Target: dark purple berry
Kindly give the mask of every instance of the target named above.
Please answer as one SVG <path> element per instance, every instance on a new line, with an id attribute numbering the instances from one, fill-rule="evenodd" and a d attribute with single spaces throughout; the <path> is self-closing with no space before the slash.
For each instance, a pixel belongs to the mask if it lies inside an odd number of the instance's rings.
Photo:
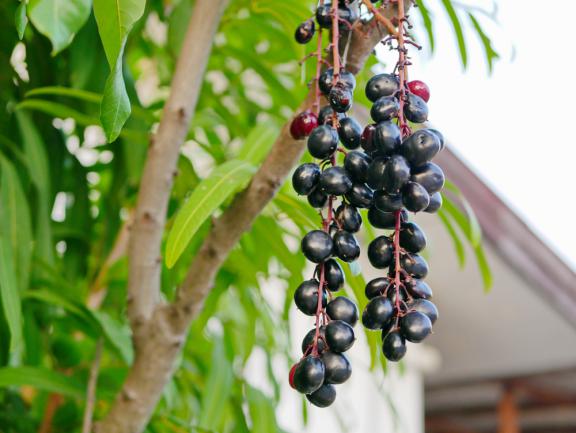
<path id="1" fill-rule="evenodd" d="M 303 354 L 309 351 L 313 345 L 316 332 L 315 327 L 306 334 L 302 342 L 301 348 Z M 317 349 L 320 354 L 324 353 L 327 348 L 325 341 L 325 326 L 321 326 L 319 332 L 319 337 L 317 343 Z"/>
<path id="2" fill-rule="evenodd" d="M 326 105 L 319 110 L 317 123 L 319 125 L 323 125 L 327 124 L 332 125 L 332 122 L 335 115 L 336 115 L 340 122 L 345 119 L 344 114 L 340 113 L 335 113 L 335 112 L 330 105 Z"/>
<path id="3" fill-rule="evenodd" d="M 440 150 L 441 150 L 445 147 L 445 143 L 443 134 L 439 131 L 435 129 L 430 128 L 426 128 L 429 129 L 427 130 L 433 133 L 438 137 L 440 144 Z"/>
<path id="4" fill-rule="evenodd" d="M 380 122 L 376 125 L 372 139 L 376 150 L 386 155 L 391 154 L 398 150 L 401 144 L 401 135 L 399 127 L 394 123 L 390 121 L 383 121 L 385 122 Z"/>
<path id="5" fill-rule="evenodd" d="M 419 298 L 426 299 L 431 298 L 433 294 L 430 287 L 425 281 L 417 279 L 412 279 L 410 283 L 405 284 L 406 288 L 412 297 Z"/>
<path id="6" fill-rule="evenodd" d="M 324 262 L 324 276 L 326 285 L 329 290 L 334 292 L 339 290 L 343 287 L 345 280 L 344 273 L 341 266 L 335 259 L 329 259 Z"/>
<path id="7" fill-rule="evenodd" d="M 439 315 L 436 307 L 431 301 L 424 299 L 417 299 L 408 304 L 408 308 L 411 310 L 417 311 L 427 316 L 430 320 L 432 325 L 437 321 Z"/>
<path id="8" fill-rule="evenodd" d="M 376 125 L 370 124 L 364 128 L 361 137 L 360 145 L 363 148 L 365 152 L 370 153 L 376 150 L 373 138 L 374 138 L 374 133 Z"/>
<path id="9" fill-rule="evenodd" d="M 410 254 L 406 253 L 400 260 L 402 268 L 409 274 L 418 279 L 422 279 L 426 277 L 428 273 L 429 269 L 428 265 L 424 258 L 417 254 Z"/>
<path id="10" fill-rule="evenodd" d="M 393 242 L 389 237 L 385 236 L 379 236 L 372 241 L 369 245 L 368 250 L 368 257 L 370 262 L 375 268 L 382 269 L 388 267 L 391 263 L 394 255 L 394 251 Z"/>
<path id="11" fill-rule="evenodd" d="M 442 196 L 440 192 L 436 192 L 436 193 L 430 195 L 430 202 L 428 206 L 424 211 L 428 213 L 434 213 L 438 211 L 442 206 L 443 202 Z"/>
<path id="12" fill-rule="evenodd" d="M 412 170 L 412 174 L 410 180 L 419 184 L 426 189 L 429 194 L 433 194 L 440 191 L 444 187 L 445 177 L 443 171 L 439 166 L 431 162 L 429 162 Z"/>
<path id="13" fill-rule="evenodd" d="M 309 153 L 314 157 L 320 159 L 324 159 L 330 157 L 336 150 L 338 143 L 338 135 L 336 130 L 330 126 L 326 125 L 321 125 L 313 130 L 308 139 L 307 145 Z"/>
<path id="14" fill-rule="evenodd" d="M 407 210 L 414 212 L 419 212 L 425 210 L 429 205 L 430 201 L 430 197 L 426 189 L 419 184 L 414 182 L 409 182 L 403 187 L 402 191 L 403 203 Z"/>
<path id="15" fill-rule="evenodd" d="M 432 159 L 440 150 L 440 141 L 437 135 L 427 129 L 422 129 L 415 132 L 404 141 L 401 147 L 401 152 L 410 163 L 414 167 L 422 166 Z"/>
<path id="16" fill-rule="evenodd" d="M 327 304 L 326 308 L 326 312 L 331 320 L 341 320 L 347 323 L 351 326 L 354 327 L 357 322 L 359 317 L 359 313 L 356 304 L 349 299 L 343 296 L 335 298 Z"/>
<path id="17" fill-rule="evenodd" d="M 365 327 L 373 330 L 380 329 L 391 319 L 393 312 L 393 305 L 387 297 L 383 296 L 378 296 L 370 300 L 370 301 L 365 308 L 362 317 L 362 322 Z"/>
<path id="18" fill-rule="evenodd" d="M 352 188 L 352 181 L 343 167 L 332 166 L 321 173 L 319 183 L 320 187 L 323 193 L 327 195 L 343 195 Z"/>
<path id="19" fill-rule="evenodd" d="M 398 192 L 410 179 L 410 166 L 404 157 L 400 155 L 392 155 L 388 161 L 387 161 L 383 175 L 383 180 L 382 185 L 384 190 L 388 193 L 393 194 Z"/>
<path id="20" fill-rule="evenodd" d="M 383 212 L 373 206 L 369 210 L 367 215 L 369 220 L 370 224 L 376 228 L 385 229 L 395 229 L 395 216 L 394 212 Z M 405 209 L 402 209 L 401 214 L 401 221 L 408 221 L 408 215 Z"/>
<path id="21" fill-rule="evenodd" d="M 326 325 L 325 336 L 326 334 L 326 341 L 330 350 L 337 353 L 345 352 L 351 348 L 355 340 L 355 337 L 353 329 L 348 323 L 340 320 L 333 320 Z"/>
<path id="22" fill-rule="evenodd" d="M 336 398 L 336 390 L 334 386 L 328 383 L 326 383 L 318 389 L 312 393 L 305 395 L 309 402 L 318 407 L 323 408 L 330 406 L 334 402 Z"/>
<path id="23" fill-rule="evenodd" d="M 399 84 L 398 79 L 395 75 L 389 74 L 379 74 L 374 76 L 368 81 L 366 85 L 365 92 L 367 97 L 370 101 L 374 102 L 381 97 L 386 96 L 391 96 L 395 94 L 399 89 Z"/>
<path id="24" fill-rule="evenodd" d="M 332 239 L 328 233 L 320 230 L 314 230 L 306 234 L 301 243 L 301 248 L 307 259 L 315 263 L 320 263 L 330 257 L 334 246 Z"/>
<path id="25" fill-rule="evenodd" d="M 358 232 L 362 224 L 362 218 L 356 207 L 349 205 L 343 202 L 337 209 L 335 213 L 336 219 L 342 228 L 344 230 L 349 232 L 354 233 Z"/>
<path id="26" fill-rule="evenodd" d="M 304 22 L 298 26 L 295 32 L 295 39 L 298 43 L 302 44 L 306 44 L 311 40 L 314 35 L 315 31 L 315 25 L 314 21 L 310 19 Z"/>
<path id="27" fill-rule="evenodd" d="M 310 205 L 315 208 L 323 208 L 326 204 L 328 199 L 327 195 L 324 194 L 321 189 L 318 184 L 318 186 L 314 188 L 308 196 L 307 198 Z"/>
<path id="28" fill-rule="evenodd" d="M 345 196 L 348 201 L 354 206 L 358 208 L 367 208 L 371 206 L 374 192 L 373 190 L 363 183 L 354 183 L 351 189 L 347 192 Z"/>
<path id="29" fill-rule="evenodd" d="M 404 114 L 408 120 L 414 123 L 421 123 L 425 122 L 428 118 L 428 108 L 426 103 L 423 99 L 418 96 L 408 93 L 406 102 L 404 106 Z"/>
<path id="30" fill-rule="evenodd" d="M 362 128 L 360 124 L 352 117 L 346 117 L 339 120 L 338 132 L 340 140 L 347 149 L 355 149 L 359 147 L 361 142 Z"/>
<path id="31" fill-rule="evenodd" d="M 418 311 L 413 311 L 407 313 L 400 321 L 400 329 L 403 336 L 409 341 L 416 343 L 420 342 L 426 338 L 432 331 L 432 323 L 429 317 Z"/>
<path id="32" fill-rule="evenodd" d="M 372 118 L 376 123 L 390 120 L 397 117 L 399 109 L 399 101 L 394 97 L 390 96 L 386 96 L 380 98 L 374 102 L 370 112 Z"/>
<path id="33" fill-rule="evenodd" d="M 305 314 L 312 316 L 316 314 L 318 303 L 318 296 L 319 282 L 315 278 L 301 283 L 294 293 L 294 301 L 298 309 Z M 322 290 L 322 305 L 326 307 L 327 301 L 326 292 Z"/>
<path id="34" fill-rule="evenodd" d="M 386 168 L 386 164 L 389 158 L 383 157 L 378 157 L 373 160 L 370 164 L 368 168 L 367 177 L 367 184 L 375 190 L 381 190 L 384 185 L 384 172 Z"/>
<path id="35" fill-rule="evenodd" d="M 293 377 L 294 388 L 301 393 L 308 394 L 312 393 L 321 387 L 324 380 L 325 370 L 324 365 L 320 358 L 312 355 L 308 355 L 297 364 Z"/>
<path id="36" fill-rule="evenodd" d="M 401 225 L 400 240 L 400 245 L 406 250 L 411 253 L 418 253 L 426 247 L 427 240 L 425 235 L 423 231 L 416 223 L 412 222 L 406 222 Z"/>
<path id="37" fill-rule="evenodd" d="M 399 194 L 389 194 L 384 191 L 378 191 L 374 193 L 374 198 L 373 202 L 375 207 L 384 212 L 393 212 L 399 210 L 401 210 L 403 205 L 402 200 L 402 196 Z"/>
<path id="38" fill-rule="evenodd" d="M 344 167 L 349 174 L 353 181 L 357 182 L 362 183 L 366 182 L 367 178 L 368 169 L 372 160 L 370 157 L 363 152 L 359 151 L 349 151 L 344 159 Z"/>
<path id="39" fill-rule="evenodd" d="M 318 82 L 320 90 L 324 95 L 328 95 L 330 92 L 334 83 L 333 68 L 329 68 L 321 74 Z M 353 74 L 345 70 L 340 70 L 338 78 L 337 83 L 342 85 L 349 90 L 353 91 L 356 85 L 356 80 Z"/>
<path id="40" fill-rule="evenodd" d="M 295 191 L 300 195 L 309 195 L 318 183 L 320 176 L 321 172 L 319 166 L 313 163 L 305 163 L 298 167 L 294 172 L 292 178 L 292 184 Z"/>
<path id="41" fill-rule="evenodd" d="M 355 260 L 359 257 L 360 253 L 360 248 L 356 239 L 353 234 L 342 230 L 335 234 L 333 239 L 334 247 L 334 254 L 343 261 L 347 262 L 351 262 Z"/>
<path id="42" fill-rule="evenodd" d="M 351 365 L 346 355 L 342 353 L 335 353 L 327 350 L 322 356 L 322 360 L 325 366 L 325 383 L 332 384 L 341 384 L 348 380 L 352 373 Z"/>
<path id="43" fill-rule="evenodd" d="M 379 277 L 372 280 L 367 283 L 365 289 L 365 294 L 368 299 L 371 299 L 383 295 L 385 291 L 389 284 L 389 280 L 383 277 Z"/>
<path id="44" fill-rule="evenodd" d="M 402 359 L 406 353 L 406 345 L 404 337 L 400 333 L 399 331 L 390 331 L 384 339 L 383 344 L 382 350 L 385 357 L 390 361 L 396 362 Z"/>
<path id="45" fill-rule="evenodd" d="M 339 113 L 343 113 L 349 110 L 352 106 L 352 92 L 341 83 L 338 83 L 332 87 L 328 96 L 328 99 L 333 110 Z"/>

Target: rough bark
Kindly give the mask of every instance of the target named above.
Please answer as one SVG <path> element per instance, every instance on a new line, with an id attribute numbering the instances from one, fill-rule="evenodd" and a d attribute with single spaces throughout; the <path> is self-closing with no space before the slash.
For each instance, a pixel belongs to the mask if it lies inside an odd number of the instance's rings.
<path id="1" fill-rule="evenodd" d="M 191 265 L 189 271 L 172 304 L 164 305 L 158 303 L 160 268 L 159 254 L 167 202 L 180 146 L 184 138 L 197 96 L 198 85 L 188 72 L 185 76 L 179 69 L 182 63 L 195 70 L 199 59 L 191 60 L 191 53 L 200 51 L 207 55 L 210 49 L 195 47 L 195 43 L 211 45 L 212 35 L 207 42 L 206 34 L 213 34 L 202 30 L 202 37 L 190 37 L 197 26 L 206 26 L 221 0 L 197 0 L 195 16 L 202 4 L 208 9 L 199 17 L 193 16 L 174 79 L 169 100 L 154 144 L 150 150 L 144 173 L 130 248 L 129 316 L 134 334 L 135 359 L 123 386 L 106 419 L 97 426 L 97 433 L 139 433 L 143 431 L 166 384 L 172 376 L 176 359 L 185 340 L 190 323 L 202 308 L 204 300 L 213 287 L 215 277 L 221 266 L 242 235 L 270 201 L 304 151 L 306 141 L 296 141 L 289 135 L 289 123 L 285 125 L 265 160 L 246 189 L 239 193 L 229 208 L 216 220 Z M 385 28 L 376 21 L 360 25 L 359 31 L 352 33 L 348 54 L 347 69 L 354 73 L 359 72 L 376 45 L 386 34 Z M 311 93 L 299 107 L 300 111 L 312 106 L 313 96 Z M 187 86 L 197 88 L 193 92 Z M 197 17 L 201 23 L 194 23 Z M 393 10 L 384 12 L 391 15 Z M 189 97 L 185 102 L 184 93 Z"/>

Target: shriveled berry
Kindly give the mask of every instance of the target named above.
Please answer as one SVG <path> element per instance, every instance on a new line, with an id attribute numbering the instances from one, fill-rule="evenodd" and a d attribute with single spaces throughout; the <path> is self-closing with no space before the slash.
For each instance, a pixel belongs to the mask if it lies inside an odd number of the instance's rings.
<path id="1" fill-rule="evenodd" d="M 328 96 L 328 99 L 333 110 L 339 113 L 343 113 L 349 110 L 352 106 L 352 95 L 351 91 L 342 84 L 338 83 L 332 87 Z"/>
<path id="2" fill-rule="evenodd" d="M 320 358 L 312 355 L 308 355 L 297 364 L 293 377 L 294 388 L 301 393 L 308 394 L 312 393 L 321 387 L 324 380 L 325 370 L 324 365 Z"/>
<path id="3" fill-rule="evenodd" d="M 329 258 L 332 252 L 334 244 L 329 234 L 320 230 L 314 230 L 306 234 L 301 243 L 301 248 L 307 259 L 315 263 L 319 263 Z"/>
<path id="4" fill-rule="evenodd" d="M 318 183 L 320 176 L 321 172 L 319 166 L 313 163 L 305 163 L 298 167 L 294 172 L 292 178 L 292 184 L 295 191 L 300 195 L 309 195 Z"/>
<path id="5" fill-rule="evenodd" d="M 376 100 L 372 106 L 370 111 L 372 119 L 376 122 L 387 121 L 392 119 L 398 116 L 399 106 L 399 102 L 396 97 L 390 96 L 385 96 Z"/>
<path id="6" fill-rule="evenodd" d="M 327 350 L 322 356 L 322 360 L 325 366 L 325 383 L 334 384 L 341 384 L 348 380 L 352 374 L 352 370 L 350 362 L 345 354 L 341 353 L 335 353 Z"/>
<path id="7" fill-rule="evenodd" d="M 336 219 L 341 226 L 343 230 L 353 233 L 358 232 L 362 224 L 362 218 L 356 207 L 349 205 L 343 202 L 337 209 L 335 215 Z"/>
<path id="8" fill-rule="evenodd" d="M 385 357 L 390 361 L 396 362 L 402 359 L 406 353 L 406 345 L 404 337 L 400 333 L 399 331 L 390 331 L 384 339 L 383 344 L 382 350 Z"/>
<path id="9" fill-rule="evenodd" d="M 428 213 L 434 213 L 438 211 L 442 206 L 443 202 L 442 196 L 440 192 L 436 192 L 436 193 L 430 195 L 430 202 L 428 206 L 424 211 Z"/>
<path id="10" fill-rule="evenodd" d="M 417 279 L 412 279 L 410 284 L 405 284 L 406 288 L 412 297 L 419 298 L 426 299 L 431 298 L 433 294 L 430 287 L 425 281 Z"/>
<path id="11" fill-rule="evenodd" d="M 390 194 L 385 191 L 378 191 L 374 193 L 374 198 L 373 202 L 375 207 L 384 212 L 393 212 L 402 209 L 403 204 L 401 194 Z"/>
<path id="12" fill-rule="evenodd" d="M 414 278 L 421 279 L 426 277 L 429 271 L 429 267 L 425 259 L 421 256 L 417 254 L 409 254 L 409 253 L 402 256 L 400 261 L 402 267 L 406 272 L 414 277 Z"/>
<path id="13" fill-rule="evenodd" d="M 334 253 L 342 260 L 346 262 L 351 262 L 355 260 L 359 257 L 360 253 L 360 248 L 356 239 L 353 234 L 342 230 L 335 234 L 333 239 L 334 247 Z"/>
<path id="14" fill-rule="evenodd" d="M 399 127 L 394 123 L 390 121 L 383 121 L 385 122 L 380 122 L 376 125 L 372 139 L 376 150 L 386 155 L 391 154 L 398 150 L 401 144 L 401 135 Z"/>
<path id="15" fill-rule="evenodd" d="M 398 79 L 395 75 L 391 74 L 379 74 L 374 76 L 368 81 L 366 85 L 365 92 L 367 97 L 370 101 L 374 102 L 381 97 L 386 96 L 391 96 L 395 94 L 399 89 L 399 84 Z"/>
<path id="16" fill-rule="evenodd" d="M 313 130 L 318 126 L 318 119 L 315 113 L 309 111 L 305 111 L 298 114 L 292 121 L 290 127 L 290 131 L 291 135 L 294 139 L 299 140 L 304 138 L 310 135 Z"/>
<path id="17" fill-rule="evenodd" d="M 428 86 L 423 82 L 419 80 L 413 80 L 407 83 L 408 88 L 411 93 L 422 98 L 426 102 L 428 102 L 430 97 L 430 91 Z"/>
<path id="18" fill-rule="evenodd" d="M 306 334 L 302 342 L 301 348 L 303 354 L 310 351 L 312 346 L 313 346 L 314 340 L 316 333 L 316 328 L 313 328 Z M 319 337 L 317 341 L 317 345 L 318 353 L 321 354 L 325 352 L 327 348 L 325 341 L 325 326 L 321 326 L 319 330 Z"/>
<path id="19" fill-rule="evenodd" d="M 333 68 L 328 68 L 320 75 L 318 83 L 320 90 L 324 95 L 328 95 L 334 83 L 334 73 Z M 348 71 L 341 69 L 338 78 L 337 83 L 345 86 L 348 90 L 353 91 L 356 85 L 356 80 L 353 74 Z"/>
<path id="20" fill-rule="evenodd" d="M 391 263 L 394 255 L 394 251 L 393 242 L 389 237 L 385 236 L 379 236 L 372 241 L 369 245 L 368 250 L 368 257 L 370 262 L 375 268 L 382 269 L 388 267 Z"/>
<path id="21" fill-rule="evenodd" d="M 397 193 L 410 179 L 410 167 L 406 159 L 400 155 L 392 155 L 388 161 L 387 161 L 383 175 L 382 187 L 388 193 Z"/>
<path id="22" fill-rule="evenodd" d="M 367 328 L 372 330 L 381 329 L 388 321 L 392 317 L 393 311 L 393 305 L 387 297 L 383 296 L 378 296 L 374 298 L 367 304 L 362 316 L 363 325 Z"/>
<path id="23" fill-rule="evenodd" d="M 414 123 L 421 123 L 425 122 L 428 118 L 428 108 L 426 103 L 423 99 L 418 96 L 409 93 L 404 107 L 404 114 L 408 120 Z"/>
<path id="24" fill-rule="evenodd" d="M 423 230 L 414 222 L 406 222 L 401 225 L 400 238 L 400 244 L 403 248 L 409 252 L 414 253 L 418 253 L 426 247 L 427 240 Z"/>
<path id="25" fill-rule="evenodd" d="M 433 194 L 440 191 L 444 187 L 445 177 L 443 171 L 439 166 L 431 162 L 429 162 L 412 170 L 411 181 L 416 182 L 426 189 L 429 194 Z"/>
<path id="26" fill-rule="evenodd" d="M 354 118 L 350 117 L 346 117 L 339 120 L 338 132 L 340 140 L 347 149 L 355 149 L 360 146 L 362 131 L 362 127 Z"/>
<path id="27" fill-rule="evenodd" d="M 403 203 L 406 208 L 407 209 L 412 212 L 419 212 L 424 210 L 428 207 L 430 202 L 430 198 L 428 192 L 419 184 L 415 182 L 409 182 L 403 187 L 402 191 Z"/>
<path id="28" fill-rule="evenodd" d="M 320 159 L 324 159 L 330 157 L 336 150 L 338 143 L 338 135 L 336 129 L 327 125 L 321 125 L 313 130 L 308 139 L 307 145 L 309 153 L 314 157 Z"/>
<path id="29" fill-rule="evenodd" d="M 323 193 L 319 185 L 318 184 L 311 192 L 308 196 L 308 201 L 311 206 L 315 208 L 323 208 L 326 204 L 328 199 L 327 195 Z"/>
<path id="30" fill-rule="evenodd" d="M 411 310 L 417 311 L 427 316 L 430 320 L 433 325 L 438 318 L 439 314 L 437 308 L 431 301 L 424 299 L 417 299 L 408 304 L 408 308 Z"/>
<path id="31" fill-rule="evenodd" d="M 353 181 L 362 183 L 366 182 L 368 169 L 372 160 L 370 157 L 363 152 L 359 151 L 349 151 L 344 159 L 344 167 L 349 174 Z"/>
<path id="32" fill-rule="evenodd" d="M 371 206 L 374 192 L 373 190 L 363 183 L 354 183 L 352 187 L 345 195 L 346 199 L 354 206 L 360 208 L 367 208 Z"/>
<path id="33" fill-rule="evenodd" d="M 424 314 L 418 311 L 410 311 L 400 321 L 400 329 L 403 335 L 407 340 L 415 343 L 420 342 L 426 338 L 432 332 L 432 324 L 430 318 Z"/>
<path id="34" fill-rule="evenodd" d="M 320 187 L 323 193 L 327 195 L 343 195 L 352 188 L 352 181 L 343 167 L 332 166 L 321 173 L 319 183 Z"/>
<path id="35" fill-rule="evenodd" d="M 312 393 L 305 395 L 309 402 L 318 407 L 323 408 L 330 406 L 334 402 L 336 398 L 336 389 L 332 384 L 326 383 L 317 390 Z"/>
<path id="36" fill-rule="evenodd" d="M 348 323 L 340 320 L 333 320 L 326 325 L 325 336 L 326 334 L 326 341 L 330 350 L 337 353 L 345 352 L 351 348 L 355 340 L 355 337 L 353 329 Z"/>
<path id="37" fill-rule="evenodd" d="M 317 312 L 318 300 L 319 282 L 315 278 L 301 283 L 294 293 L 294 300 L 296 305 L 300 311 L 307 315 L 313 316 Z M 322 290 L 322 305 L 326 307 L 327 301 L 326 292 Z"/>
<path id="38" fill-rule="evenodd" d="M 345 322 L 354 327 L 358 321 L 359 315 L 358 309 L 355 303 L 348 298 L 343 296 L 335 298 L 327 304 L 326 308 L 326 312 L 331 320 L 341 320 Z"/>
<path id="39" fill-rule="evenodd" d="M 415 132 L 404 141 L 401 147 L 401 152 L 403 154 L 413 167 L 422 166 L 432 159 L 440 150 L 440 142 L 437 135 L 432 132 L 428 129 L 422 129 Z"/>
<path id="40" fill-rule="evenodd" d="M 365 294 L 368 299 L 371 299 L 383 295 L 384 292 L 389 284 L 389 279 L 382 277 L 377 278 L 373 279 L 366 284 L 365 290 Z"/>
<path id="41" fill-rule="evenodd" d="M 301 44 L 305 44 L 309 42 L 313 38 L 315 31 L 315 24 L 313 20 L 309 19 L 298 26 L 295 32 L 295 40 Z"/>
<path id="42" fill-rule="evenodd" d="M 341 289 L 344 284 L 345 280 L 344 273 L 339 263 L 334 259 L 329 259 L 324 262 L 324 276 L 327 288 L 331 291 L 337 291 Z"/>

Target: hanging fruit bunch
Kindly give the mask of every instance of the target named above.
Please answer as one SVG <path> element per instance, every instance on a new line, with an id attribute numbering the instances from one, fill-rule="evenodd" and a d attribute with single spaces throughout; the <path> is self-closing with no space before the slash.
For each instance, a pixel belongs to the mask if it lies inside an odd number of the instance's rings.
<path id="1" fill-rule="evenodd" d="M 368 208 L 368 221 L 377 228 L 394 230 L 391 235 L 377 237 L 368 246 L 368 257 L 374 267 L 387 270 L 386 275 L 368 282 L 365 294 L 370 300 L 362 315 L 362 322 L 369 329 L 382 330 L 384 356 L 396 362 L 406 353 L 406 340 L 419 343 L 429 334 L 439 313 L 428 299 L 431 295 L 430 287 L 423 281 L 429 267 L 419 254 L 426 245 L 425 235 L 417 225 L 409 220 L 408 212 L 435 212 L 442 204 L 440 192 L 444 182 L 442 170 L 430 161 L 443 147 L 442 135 L 433 129 L 421 129 L 413 133 L 408 123 L 422 123 L 427 121 L 429 90 L 421 81 L 407 82 L 407 44 L 417 45 L 408 37 L 403 2 L 397 3 L 397 31 L 371 2 L 363 1 L 366 8 L 377 20 L 384 20 L 393 33 L 383 41 L 400 54 L 393 73 L 376 75 L 366 85 L 366 95 L 373 104 L 370 112 L 374 122 L 363 129 L 355 119 L 348 115 L 356 82 L 354 75 L 345 70 L 346 58 L 342 59 L 339 50 L 340 37 L 353 31 L 359 9 L 353 2 L 341 1 L 325 4 L 320 0 L 315 16 L 300 25 L 295 32 L 297 43 L 308 43 L 316 37 L 316 49 L 310 57 L 316 58 L 316 74 L 313 82 L 315 97 L 312 108 L 297 115 L 291 123 L 290 132 L 295 139 L 306 139 L 308 152 L 317 162 L 301 164 L 291 177 L 293 186 L 298 195 L 305 195 L 310 205 L 319 211 L 321 226 L 305 235 L 301 244 L 303 255 L 316 265 L 312 278 L 302 283 L 295 291 L 294 300 L 300 312 L 315 317 L 315 325 L 303 339 L 301 359 L 290 369 L 289 383 L 313 404 L 322 408 L 331 405 L 336 397 L 335 385 L 345 382 L 351 376 L 351 365 L 345 353 L 355 342 L 354 328 L 360 315 L 353 301 L 343 296 L 333 296 L 344 286 L 345 278 L 340 262 L 354 262 L 360 256 L 360 247 L 355 236 L 363 222 L 358 208 Z M 330 54 L 324 59 L 323 32 L 331 35 L 326 50 Z"/>

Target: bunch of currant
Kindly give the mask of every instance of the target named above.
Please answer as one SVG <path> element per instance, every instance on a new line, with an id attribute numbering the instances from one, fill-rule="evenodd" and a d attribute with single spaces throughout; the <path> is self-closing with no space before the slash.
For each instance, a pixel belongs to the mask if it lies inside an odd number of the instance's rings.
<path id="1" fill-rule="evenodd" d="M 363 152 L 346 152 L 360 146 L 362 128 L 358 122 L 346 114 L 352 105 L 352 93 L 356 85 L 354 76 L 341 67 L 337 44 L 340 29 L 352 24 L 355 19 L 344 1 L 338 4 L 320 5 L 316 12 L 316 21 L 320 28 L 318 35 L 316 90 L 315 111 L 307 110 L 294 118 L 290 130 L 295 139 L 307 139 L 308 151 L 318 162 L 303 164 L 296 169 L 292 178 L 293 187 L 298 194 L 307 196 L 309 204 L 318 210 L 322 221 L 321 229 L 311 231 L 302 238 L 301 249 L 307 259 L 316 264 L 312 279 L 303 282 L 295 291 L 294 300 L 298 309 L 305 314 L 316 318 L 315 327 L 308 332 L 302 343 L 303 356 L 291 369 L 289 377 L 290 385 L 305 395 L 312 404 L 323 408 L 331 405 L 336 397 L 335 385 L 343 383 L 351 376 L 352 369 L 345 352 L 351 348 L 355 340 L 354 328 L 359 318 L 359 312 L 355 303 L 345 296 L 334 297 L 333 293 L 339 291 L 345 283 L 345 276 L 339 261 L 352 262 L 360 256 L 360 247 L 354 235 L 360 228 L 363 220 L 357 208 L 371 206 L 373 191 L 365 184 L 368 165 Z M 321 72 L 322 47 L 321 40 L 322 28 L 332 31 L 333 65 Z M 307 43 L 315 33 L 315 22 L 309 19 L 296 30 L 296 41 Z M 338 165 L 338 154 L 345 154 L 344 166 Z M 328 100 L 328 105 L 320 108 L 321 99 Z"/>

